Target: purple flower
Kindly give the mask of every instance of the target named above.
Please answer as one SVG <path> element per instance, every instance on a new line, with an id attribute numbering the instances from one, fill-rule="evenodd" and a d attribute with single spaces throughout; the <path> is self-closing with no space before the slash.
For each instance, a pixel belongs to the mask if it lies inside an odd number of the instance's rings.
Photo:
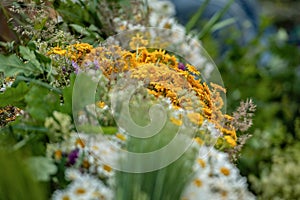
<path id="1" fill-rule="evenodd" d="M 95 59 L 94 62 L 93 62 L 96 70 L 99 69 L 100 69 L 99 63 L 98 60 Z"/>
<path id="2" fill-rule="evenodd" d="M 72 60 L 72 65 L 74 69 L 76 75 L 77 73 L 78 75 L 79 70 L 79 66 L 76 62 Z"/>
<path id="3" fill-rule="evenodd" d="M 182 70 L 185 70 L 186 68 L 186 66 L 182 63 L 181 62 L 178 64 L 178 68 Z"/>
<path id="4" fill-rule="evenodd" d="M 79 151 L 79 149 L 74 149 L 76 150 L 71 151 L 68 156 L 68 164 L 73 165 L 75 164 L 78 157 Z"/>

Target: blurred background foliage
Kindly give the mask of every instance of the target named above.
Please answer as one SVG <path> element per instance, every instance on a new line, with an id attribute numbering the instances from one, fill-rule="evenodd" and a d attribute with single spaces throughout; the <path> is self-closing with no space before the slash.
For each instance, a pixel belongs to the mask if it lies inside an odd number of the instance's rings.
<path id="1" fill-rule="evenodd" d="M 3 200 L 7 199 L 11 200 L 30 199 L 34 199 L 45 200 L 46 194 L 45 196 L 46 191 L 45 189 L 46 183 L 37 182 L 32 175 L 20 154 L 12 153 L 8 153 L 0 150 L 0 163 L 1 167 L 0 174 L 1 179 L 0 180 L 0 199 Z"/>
<path id="2" fill-rule="evenodd" d="M 229 113 L 235 109 L 241 100 L 252 98 L 258 107 L 254 120 L 254 124 L 249 132 L 252 136 L 244 146 L 237 164 L 242 174 L 248 178 L 252 191 L 261 199 L 300 199 L 300 184 L 297 178 L 300 177 L 300 105 L 300 77 L 299 18 L 299 2 L 295 0 L 275 1 L 262 0 L 257 2 L 257 15 L 251 14 L 256 18 L 252 22 L 255 34 L 245 40 L 245 33 L 237 26 L 233 26 L 234 22 L 241 20 L 240 16 L 226 15 L 231 10 L 225 5 L 217 10 L 213 22 L 207 19 L 212 16 L 204 17 L 204 11 L 196 16 L 197 23 L 185 21 L 190 30 L 199 35 L 205 48 L 215 61 L 221 73 L 227 90 L 227 109 Z M 63 17 L 64 21 L 55 25 L 64 30 L 69 31 L 84 41 L 92 44 L 96 44 L 112 34 L 113 26 L 110 19 L 121 13 L 109 10 L 98 12 L 100 7 L 90 4 L 77 7 L 68 0 L 64 2 L 55 0 L 52 8 L 57 10 Z M 17 44 L 29 45 L 30 38 L 20 38 L 5 21 L 12 16 L 5 7 L 7 5 L 2 2 L 0 19 L 1 25 L 1 53 L 6 54 L 13 51 L 17 51 Z M 2 175 L 0 177 L 11 177 L 11 180 L 5 180 L 6 188 L 17 177 L 17 184 L 23 184 L 21 177 L 29 181 L 30 185 L 34 185 L 26 171 L 21 175 L 13 174 L 23 168 L 17 158 L 8 162 L 5 155 L 0 153 L 0 163 L 2 167 L 12 170 L 12 176 Z M 37 100 L 29 100 L 33 93 L 43 89 L 45 85 L 38 86 L 33 83 L 28 87 L 36 90 L 25 91 L 22 100 L 24 108 L 36 107 L 35 103 L 42 103 Z M 22 137 L 32 130 L 27 129 L 35 125 L 43 126 L 44 118 L 37 115 L 33 125 L 29 123 L 26 130 L 22 130 Z M 204 31 L 200 27 L 208 22 L 215 24 L 227 20 L 225 24 L 219 24 L 218 29 L 214 26 L 210 26 Z M 35 142 L 39 149 L 43 148 L 41 140 L 50 140 L 44 137 L 38 139 L 28 137 L 30 141 Z M 128 0 L 105 1 L 111 5 L 118 2 L 120 6 L 129 6 Z M 67 103 L 60 111 L 70 114 Z M 51 115 L 52 111 L 59 108 L 53 103 L 53 109 L 48 111 L 45 116 Z M 42 192 L 35 186 L 30 189 L 38 191 L 32 193 L 38 195 Z M 45 24 L 41 27 L 36 25 L 37 33 L 45 28 Z M 73 9 L 81 9 L 78 15 L 74 16 Z M 47 131 L 43 129 L 35 129 L 34 132 L 41 133 Z M 210 1 L 203 1 L 203 6 L 208 6 Z M 95 4 L 100 5 L 101 0 L 94 0 Z M 59 94 L 54 94 L 56 100 L 59 101 Z M 69 89 L 65 88 L 63 92 L 69 94 Z M 12 137 L 18 141 L 23 141 L 16 136 Z M 32 150 L 36 156 L 39 150 Z M 42 199 L 39 197 L 33 197 L 30 199 Z M 1 190 L 4 184 L 1 180 Z M 25 188 L 29 185 L 25 185 L 19 188 Z M 6 199 L 21 199 L 17 197 Z M 217 30 L 217 34 L 211 29 Z M 18 119 L 14 124 L 18 124 Z"/>
<path id="3" fill-rule="evenodd" d="M 299 1 L 287 0 L 268 1 L 264 0 L 257 1 L 237 0 L 227 4 L 222 1 L 201 0 L 197 1 L 186 1 L 172 0 L 176 6 L 177 18 L 181 23 L 186 24 L 187 30 L 199 36 L 205 48 L 219 67 L 227 91 L 227 110 L 230 114 L 242 99 L 253 98 L 257 106 L 257 110 L 254 119 L 254 125 L 249 132 L 252 136 L 246 143 L 236 164 L 243 175 L 247 176 L 252 191 L 257 195 L 258 199 L 300 199 L 300 181 L 295 177 L 299 177 L 300 165 L 299 161 L 300 147 L 299 127 L 300 122 L 300 32 Z M 203 31 L 216 17 L 217 19 L 204 34 Z M 221 28 L 216 30 L 216 26 Z"/>
<path id="4" fill-rule="evenodd" d="M 238 39 L 242 36 L 240 31 L 234 28 L 223 29 L 223 43 L 216 42 L 212 35 L 205 35 L 202 39 L 204 46 L 216 62 L 222 75 L 223 80 L 228 91 L 227 96 L 227 108 L 229 112 L 235 108 L 240 100 L 252 97 L 257 106 L 257 110 L 254 119 L 254 125 L 249 132 L 253 135 L 246 143 L 237 162 L 238 167 L 243 175 L 248 176 L 251 188 L 258 197 L 258 199 L 300 199 L 300 181 L 295 177 L 300 177 L 299 171 L 300 167 L 299 157 L 300 151 L 300 139 L 299 135 L 300 115 L 300 66 L 299 29 L 299 12 L 295 12 L 295 7 L 292 5 L 299 5 L 298 1 L 262 1 L 260 5 L 262 6 L 262 10 L 259 14 L 259 23 L 257 34 L 244 45 L 240 44 Z M 225 45 L 228 47 L 224 52 L 218 51 L 221 49 L 218 45 Z M 281 13 L 279 16 L 275 13 Z M 283 10 L 279 9 L 283 6 Z"/>

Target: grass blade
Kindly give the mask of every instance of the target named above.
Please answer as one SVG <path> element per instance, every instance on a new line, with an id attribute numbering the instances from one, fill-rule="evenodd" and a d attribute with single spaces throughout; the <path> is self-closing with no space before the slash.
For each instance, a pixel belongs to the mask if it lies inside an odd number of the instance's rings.
<path id="1" fill-rule="evenodd" d="M 198 38 L 201 40 L 207 33 L 211 31 L 213 26 L 215 25 L 217 21 L 221 19 L 222 17 L 228 10 L 234 1 L 235 0 L 230 0 L 225 6 L 223 9 L 213 15 L 211 19 L 206 23 L 201 31 L 198 35 Z"/>
<path id="2" fill-rule="evenodd" d="M 205 1 L 200 7 L 197 12 L 193 15 L 186 25 L 186 30 L 188 34 L 195 26 L 202 15 L 205 9 L 210 1 L 211 0 L 205 0 Z"/>

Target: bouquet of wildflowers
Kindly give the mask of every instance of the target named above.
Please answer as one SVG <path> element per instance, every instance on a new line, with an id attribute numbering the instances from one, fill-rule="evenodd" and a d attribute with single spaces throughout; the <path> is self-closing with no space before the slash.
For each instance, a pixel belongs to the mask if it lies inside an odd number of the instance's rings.
<path id="1" fill-rule="evenodd" d="M 167 6 L 167 14 L 159 17 L 154 1 L 147 18 L 141 25 L 141 18 L 122 19 L 122 15 L 113 19 L 117 34 L 96 45 L 68 39 L 70 44 L 57 43 L 53 46 L 46 45 L 43 41 L 36 42 L 34 49 L 20 46 L 20 56 L 0 57 L 7 62 L 2 71 L 5 76 L 14 76 L 3 90 L 2 98 L 8 98 L 14 93 L 20 96 L 13 102 L 16 110 L 21 116 L 8 128 L 4 132 L 18 135 L 17 143 L 13 146 L 13 150 L 21 150 L 29 141 L 40 140 L 43 147 L 34 149 L 35 154 L 27 159 L 26 165 L 38 181 L 46 181 L 50 186 L 50 199 L 125 199 L 153 200 L 162 199 L 166 200 L 183 199 L 255 199 L 248 190 L 246 181 L 232 162 L 236 157 L 243 143 L 243 137 L 239 137 L 239 133 L 245 132 L 251 125 L 251 118 L 255 109 L 251 100 L 244 101 L 233 115 L 226 115 L 226 92 L 218 70 L 197 39 L 186 34 L 183 27 L 175 23 L 171 17 L 172 9 Z M 24 68 L 13 70 L 9 67 L 11 62 L 24 64 Z M 50 102 L 47 106 L 42 107 L 44 101 Z M 159 27 L 146 28 L 146 24 Z"/>

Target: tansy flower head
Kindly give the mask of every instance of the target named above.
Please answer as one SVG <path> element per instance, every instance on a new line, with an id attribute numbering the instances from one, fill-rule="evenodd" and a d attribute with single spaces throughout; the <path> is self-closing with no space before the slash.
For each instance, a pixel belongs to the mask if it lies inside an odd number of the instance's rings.
<path id="1" fill-rule="evenodd" d="M 55 47 L 51 49 L 47 54 L 48 55 L 54 54 L 64 56 L 65 55 L 67 51 L 62 49 L 59 47 Z"/>
<path id="2" fill-rule="evenodd" d="M 70 45 L 63 49 L 59 47 L 55 47 L 50 50 L 47 54 L 48 55 L 52 55 L 52 54 L 56 55 L 65 56 L 69 59 L 76 62 L 78 61 L 80 62 L 86 54 L 90 52 L 93 47 L 89 44 L 87 43 L 76 43 L 78 44 L 74 44 Z"/>
<path id="3" fill-rule="evenodd" d="M 224 135 L 224 138 L 228 144 L 232 147 L 235 147 L 237 144 L 235 139 L 234 139 L 230 136 L 226 135 L 225 137 Z"/>
<path id="4" fill-rule="evenodd" d="M 175 110 L 181 108 L 189 112 L 187 116 L 194 126 L 201 126 L 204 120 L 208 120 L 225 136 L 232 136 L 225 139 L 232 147 L 235 146 L 236 137 L 235 130 L 231 127 L 224 127 L 223 120 L 230 117 L 220 112 L 223 106 L 223 102 L 219 92 L 227 92 L 222 87 L 216 84 L 210 84 L 210 88 L 204 81 L 203 83 L 199 77 L 200 73 L 195 66 L 187 63 L 180 63 L 175 56 L 162 49 L 148 49 L 144 47 L 149 43 L 140 35 L 138 34 L 132 38 L 129 44 L 134 51 L 127 51 L 116 45 L 98 47 L 90 50 L 83 61 L 81 67 L 82 68 L 92 65 L 96 62 L 98 67 L 109 81 L 115 81 L 117 77 L 125 74 L 129 78 L 142 82 L 147 89 L 148 93 L 157 98 L 168 98 Z M 183 123 L 180 119 L 170 118 L 171 122 L 179 126 Z M 97 102 L 97 106 L 101 108 L 105 105 L 101 102 Z"/>

